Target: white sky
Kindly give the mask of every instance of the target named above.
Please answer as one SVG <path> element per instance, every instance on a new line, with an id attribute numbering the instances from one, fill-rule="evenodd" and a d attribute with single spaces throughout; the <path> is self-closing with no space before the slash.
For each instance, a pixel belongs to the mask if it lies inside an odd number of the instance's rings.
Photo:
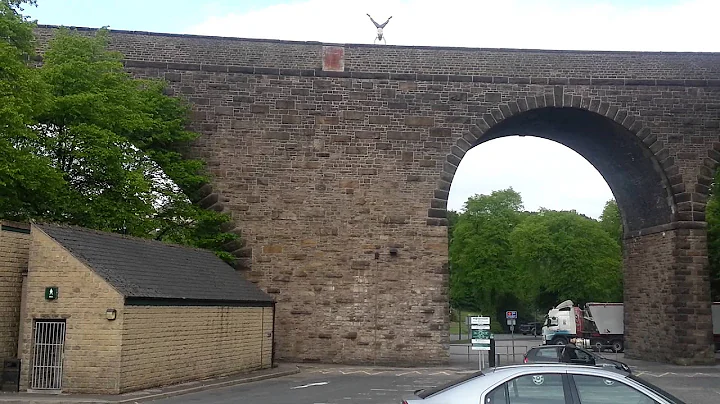
<path id="1" fill-rule="evenodd" d="M 336 0 L 295 0 L 282 4 L 263 7 L 261 2 L 255 2 L 253 12 L 217 15 L 187 29 L 184 33 L 254 38 L 319 41 L 329 43 L 372 43 L 376 31 L 366 13 L 380 23 L 393 16 L 384 31 L 389 45 L 411 45 L 594 50 L 683 51 L 720 51 L 720 0 L 604 0 L 596 1 L 546 0 L 366 0 L 358 1 Z M 459 210 L 467 197 L 511 186 L 522 194 L 526 210 L 535 210 L 541 207 L 553 209 L 573 209 L 592 217 L 599 217 L 605 202 L 613 197 L 607 185 L 597 171 L 579 155 L 564 146 L 543 139 L 511 137 L 492 141 L 471 150 L 462 161 L 451 188 L 449 208 Z"/>

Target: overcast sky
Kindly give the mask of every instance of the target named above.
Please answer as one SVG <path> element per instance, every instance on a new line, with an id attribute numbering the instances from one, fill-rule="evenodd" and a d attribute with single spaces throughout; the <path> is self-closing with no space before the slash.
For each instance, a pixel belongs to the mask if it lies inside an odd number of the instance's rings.
<path id="1" fill-rule="evenodd" d="M 585 50 L 684 51 L 720 51 L 719 0 L 466 0 L 218 0 L 212 1 L 180 0 L 38 0 L 38 7 L 28 7 L 25 12 L 42 24 L 97 27 L 108 26 L 112 29 L 291 40 L 306 40 L 337 43 L 372 43 L 376 31 L 366 13 L 380 23 L 393 16 L 385 31 L 388 45 L 415 45 Z M 570 149 L 547 140 L 529 137 L 510 137 L 489 142 L 471 150 L 462 161 L 451 187 L 449 208 L 459 210 L 470 195 L 486 193 L 511 186 L 522 194 L 526 209 L 572 209 L 597 219 L 612 194 L 602 177 L 587 161 Z"/>

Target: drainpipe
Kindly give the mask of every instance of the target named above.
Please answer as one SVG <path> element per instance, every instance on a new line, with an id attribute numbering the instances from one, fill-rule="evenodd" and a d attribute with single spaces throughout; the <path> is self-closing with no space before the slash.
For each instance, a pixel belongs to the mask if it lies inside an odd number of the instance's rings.
<path id="1" fill-rule="evenodd" d="M 23 341 L 25 325 L 25 321 L 27 300 L 27 281 L 28 271 L 24 270 L 22 273 L 21 294 L 20 310 L 19 317 L 18 331 L 17 350 L 16 357 L 20 359 L 23 355 Z"/>
<path id="2" fill-rule="evenodd" d="M 275 361 L 275 357 L 276 343 L 275 338 L 276 332 L 275 334 L 276 312 L 276 302 L 272 302 L 272 318 L 273 322 L 272 329 L 272 334 L 271 361 L 271 368 L 276 366 Z"/>

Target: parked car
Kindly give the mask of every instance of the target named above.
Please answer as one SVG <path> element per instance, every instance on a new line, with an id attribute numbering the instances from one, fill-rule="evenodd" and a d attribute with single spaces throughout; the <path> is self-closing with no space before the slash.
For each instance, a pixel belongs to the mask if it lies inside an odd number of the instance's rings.
<path id="1" fill-rule="evenodd" d="M 623 370 L 631 374 L 632 372 L 628 365 L 620 361 L 607 358 L 601 355 L 576 346 L 571 343 L 566 345 L 543 345 L 530 348 L 525 354 L 523 361 L 525 363 L 557 363 L 562 362 L 582 365 L 604 367 L 611 367 Z"/>
<path id="2" fill-rule="evenodd" d="M 519 330 L 523 335 L 531 334 L 532 335 L 540 335 L 542 331 L 543 322 L 532 322 L 520 325 Z"/>
<path id="3" fill-rule="evenodd" d="M 561 363 L 535 363 L 500 367 L 474 373 L 439 387 L 415 391 L 414 398 L 405 398 L 401 404 L 438 404 L 442 403 L 465 404 L 587 404 L 591 403 L 674 404 L 685 404 L 684 402 L 658 387 L 623 370 L 612 367 L 598 367 Z"/>

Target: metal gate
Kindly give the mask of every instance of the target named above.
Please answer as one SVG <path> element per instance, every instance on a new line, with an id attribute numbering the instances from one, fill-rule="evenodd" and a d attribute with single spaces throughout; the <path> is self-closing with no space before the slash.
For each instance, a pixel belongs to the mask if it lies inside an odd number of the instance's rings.
<path id="1" fill-rule="evenodd" d="M 34 332 L 34 351 L 31 384 L 31 389 L 44 390 L 60 390 L 62 386 L 62 380 L 63 360 L 66 325 L 65 320 L 44 321 L 36 320 Z"/>

